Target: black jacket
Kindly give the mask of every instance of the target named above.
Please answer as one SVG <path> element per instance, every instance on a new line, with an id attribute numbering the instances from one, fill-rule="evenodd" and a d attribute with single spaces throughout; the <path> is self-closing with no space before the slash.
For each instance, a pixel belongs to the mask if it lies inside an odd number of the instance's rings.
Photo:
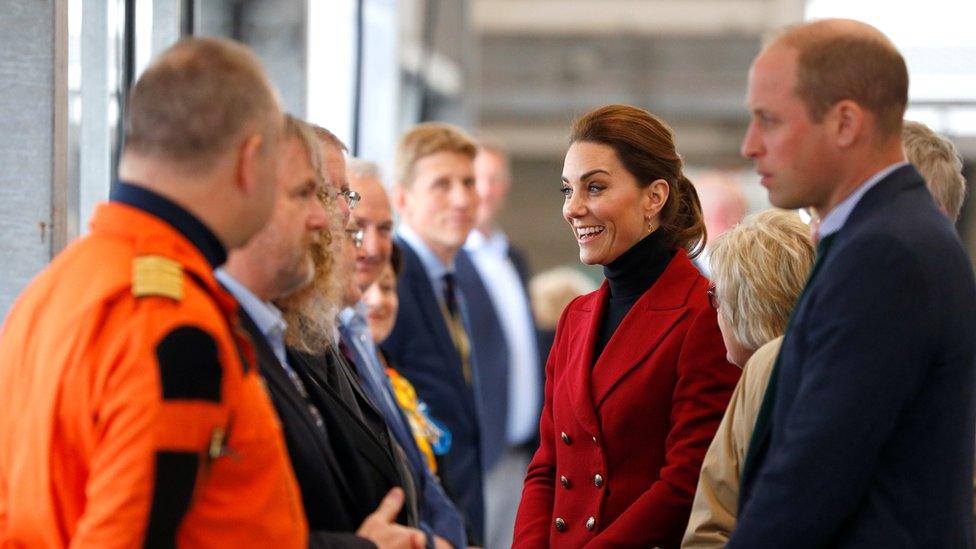
<path id="1" fill-rule="evenodd" d="M 241 310 L 241 322 L 254 341 L 260 370 L 281 422 L 288 451 L 301 492 L 310 531 L 310 547 L 373 547 L 372 543 L 353 534 L 367 516 L 375 510 L 386 493 L 394 486 L 403 486 L 396 459 L 381 418 L 355 383 L 351 383 L 352 395 L 340 393 L 336 388 L 335 377 L 330 381 L 328 368 L 333 368 L 333 375 L 352 380 L 347 363 L 330 351 L 323 357 L 315 357 L 289 350 L 289 364 L 300 378 L 308 396 L 307 401 L 277 358 L 268 343 L 247 314 Z M 398 518 L 400 524 L 416 526 L 415 504 L 407 503 Z M 322 421 L 321 427 L 309 404 L 315 407 Z"/>

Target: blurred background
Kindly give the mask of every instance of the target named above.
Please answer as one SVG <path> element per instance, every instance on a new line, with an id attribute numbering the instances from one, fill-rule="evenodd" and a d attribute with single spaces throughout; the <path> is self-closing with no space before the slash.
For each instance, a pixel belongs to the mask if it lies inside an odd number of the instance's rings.
<path id="1" fill-rule="evenodd" d="M 749 212 L 767 207 L 765 193 L 737 149 L 749 118 L 743 101 L 748 67 L 768 32 L 782 25 L 818 17 L 853 17 L 873 24 L 889 35 L 907 58 L 911 75 L 909 119 L 919 120 L 952 139 L 965 160 L 967 178 L 973 183 L 976 147 L 976 2 L 969 0 L 575 0 L 0 0 L 0 245 L 0 317 L 22 288 L 65 245 L 84 232 L 94 204 L 106 198 L 114 173 L 126 90 L 153 56 L 183 35 L 228 36 L 252 47 L 266 65 L 288 111 L 331 129 L 359 156 L 379 162 L 389 175 L 396 139 L 402 130 L 425 119 L 451 122 L 509 149 L 514 186 L 501 222 L 515 244 L 527 252 L 535 272 L 561 265 L 578 266 L 576 245 L 562 219 L 559 180 L 571 120 L 594 106 L 618 102 L 642 106 L 671 123 L 692 181 L 703 184 L 703 201 L 711 188 L 733 189 Z M 968 198 L 957 228 L 971 251 L 976 243 L 976 211 Z"/>

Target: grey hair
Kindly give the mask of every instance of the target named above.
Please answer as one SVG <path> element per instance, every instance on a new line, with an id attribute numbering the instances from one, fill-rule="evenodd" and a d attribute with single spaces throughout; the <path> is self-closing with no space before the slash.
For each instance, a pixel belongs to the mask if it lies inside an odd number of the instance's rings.
<path id="1" fill-rule="evenodd" d="M 353 176 L 360 179 L 374 179 L 382 182 L 379 165 L 374 162 L 355 157 L 350 157 L 347 162 L 347 172 Z"/>
<path id="2" fill-rule="evenodd" d="M 955 146 L 950 140 L 936 133 L 923 123 L 905 120 L 902 131 L 902 141 L 908 161 L 914 164 L 925 180 L 928 188 L 940 209 L 954 222 L 958 219 L 966 192 L 966 182 L 962 172 L 963 165 Z"/>

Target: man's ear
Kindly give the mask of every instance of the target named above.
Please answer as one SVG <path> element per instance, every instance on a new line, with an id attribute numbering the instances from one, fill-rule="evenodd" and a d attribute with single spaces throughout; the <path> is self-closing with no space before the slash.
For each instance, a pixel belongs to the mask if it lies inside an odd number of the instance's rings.
<path id="1" fill-rule="evenodd" d="M 867 114 L 863 108 L 855 102 L 850 100 L 841 100 L 831 108 L 827 117 L 828 129 L 832 132 L 836 145 L 841 148 L 849 148 L 863 137 Z"/>
<path id="2" fill-rule="evenodd" d="M 406 208 L 407 198 L 407 191 L 401 183 L 395 183 L 391 189 L 391 198 L 393 207 L 400 216 L 403 217 Z"/>
<path id="3" fill-rule="evenodd" d="M 244 193 L 251 194 L 259 183 L 261 164 L 261 150 L 263 141 L 263 137 L 259 134 L 254 134 L 249 136 L 239 144 L 237 158 L 237 172 L 236 183 Z"/>

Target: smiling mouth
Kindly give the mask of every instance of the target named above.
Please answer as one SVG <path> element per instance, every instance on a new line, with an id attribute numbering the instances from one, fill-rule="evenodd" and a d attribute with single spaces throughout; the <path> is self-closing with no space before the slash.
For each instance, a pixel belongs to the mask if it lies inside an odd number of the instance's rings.
<path id="1" fill-rule="evenodd" d="M 577 239 L 580 243 L 585 243 L 595 239 L 606 230 L 604 226 L 582 226 L 580 227 L 574 227 L 574 231 L 576 235 Z"/>

